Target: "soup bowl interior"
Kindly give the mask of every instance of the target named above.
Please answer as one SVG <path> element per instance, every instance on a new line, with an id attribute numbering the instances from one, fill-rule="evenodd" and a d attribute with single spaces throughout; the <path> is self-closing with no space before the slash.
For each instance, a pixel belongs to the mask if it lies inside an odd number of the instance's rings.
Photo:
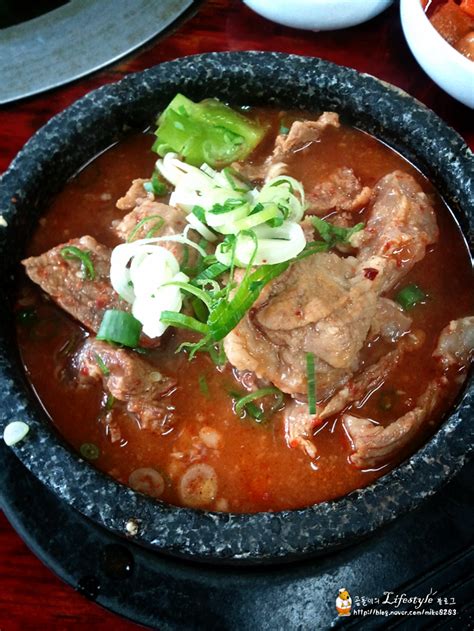
<path id="1" fill-rule="evenodd" d="M 0 417 L 2 427 L 12 420 L 25 420 L 31 428 L 27 438 L 11 448 L 29 470 L 64 501 L 109 530 L 165 553 L 208 562 L 251 563 L 286 561 L 320 553 L 352 542 L 416 506 L 439 488 L 467 460 L 472 439 L 473 386 L 472 379 L 435 435 L 409 459 L 374 483 L 343 498 L 298 510 L 249 514 L 230 514 L 179 508 L 148 498 L 118 483 L 86 463 L 58 435 L 25 378 L 16 342 L 12 305 L 19 260 L 43 210 L 68 179 L 97 154 L 119 140 L 131 129 L 144 130 L 178 91 L 195 100 L 213 96 L 238 105 L 270 105 L 314 111 L 331 110 L 339 112 L 345 121 L 371 134 L 397 150 L 425 174 L 449 203 L 467 238 L 472 242 L 474 215 L 472 204 L 474 197 L 473 156 L 460 137 L 431 112 L 408 95 L 369 76 L 321 60 L 280 54 L 244 52 L 200 55 L 169 62 L 94 91 L 51 120 L 26 144 L 0 182 L 0 206 L 3 220 L 0 230 L 1 267 L 0 392 L 3 402 Z"/>

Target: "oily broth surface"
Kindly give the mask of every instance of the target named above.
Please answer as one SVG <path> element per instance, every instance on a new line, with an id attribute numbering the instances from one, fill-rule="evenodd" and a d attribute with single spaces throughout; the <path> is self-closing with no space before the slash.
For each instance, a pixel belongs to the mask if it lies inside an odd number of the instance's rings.
<path id="1" fill-rule="evenodd" d="M 228 390 L 236 387 L 230 369 L 218 371 L 207 356 L 201 355 L 190 364 L 185 356 L 174 353 L 182 334 L 171 334 L 161 348 L 146 357 L 160 370 L 177 378 L 178 386 L 166 399 L 176 418 L 172 427 L 164 437 L 141 431 L 133 418 L 120 411 L 121 442 L 112 444 L 105 431 L 103 406 L 105 398 L 99 384 L 77 387 L 70 353 L 72 348 L 78 348 L 87 333 L 26 280 L 20 300 L 35 303 L 41 319 L 55 322 L 39 336 L 23 325 L 18 328 L 18 339 L 26 371 L 36 393 L 61 434 L 77 449 L 85 442 L 99 446 L 100 454 L 94 465 L 126 484 L 131 472 L 140 467 L 152 467 L 161 472 L 166 480 L 163 500 L 181 505 L 177 484 L 186 467 L 178 454 L 192 454 L 192 462 L 204 462 L 215 468 L 218 481 L 218 508 L 238 512 L 291 509 L 342 496 L 354 489 L 365 486 L 397 464 L 407 453 L 400 453 L 398 459 L 375 471 L 359 471 L 348 462 L 349 444 L 339 419 L 332 419 L 316 430 L 317 460 L 312 463 L 300 450 L 288 448 L 284 439 L 282 413 L 262 425 L 235 416 Z M 412 311 L 413 328 L 422 328 L 427 334 L 427 341 L 421 349 L 408 355 L 383 387 L 367 397 L 361 410 L 354 410 L 386 424 L 408 411 L 434 372 L 431 354 L 440 330 L 451 320 L 474 312 L 470 259 L 464 241 L 451 215 L 424 177 L 396 153 L 370 136 L 353 128 L 327 129 L 320 142 L 297 154 L 290 164 L 291 174 L 301 180 L 308 190 L 321 177 L 340 166 L 352 167 L 365 185 L 373 186 L 380 177 L 397 168 L 411 173 L 432 197 L 440 228 L 440 241 L 401 283 L 417 282 L 429 295 L 428 303 Z M 150 152 L 152 136 L 138 133 L 106 151 L 68 183 L 45 214 L 29 246 L 28 255 L 37 255 L 68 239 L 89 234 L 108 246 L 114 246 L 118 240 L 110 229 L 111 222 L 122 217 L 124 213 L 115 208 L 115 202 L 128 188 L 132 179 L 150 175 L 156 156 Z M 453 385 L 437 416 L 424 426 L 410 452 L 432 432 L 460 389 L 459 383 Z M 221 440 L 217 449 L 203 448 L 197 436 L 204 426 L 220 431 Z M 282 116 L 276 111 L 255 109 L 251 114 L 264 118 L 276 133 Z M 399 392 L 391 409 L 384 412 L 380 407 L 380 397 L 395 390 Z M 382 344 L 376 341 L 366 353 L 367 359 L 384 351 Z M 206 375 L 209 393 L 201 393 L 198 384 L 200 375 Z M 271 137 L 259 149 L 260 157 L 272 150 Z M 301 113 L 286 113 L 283 123 L 287 126 Z M 215 502 L 205 508 L 216 508 Z"/>

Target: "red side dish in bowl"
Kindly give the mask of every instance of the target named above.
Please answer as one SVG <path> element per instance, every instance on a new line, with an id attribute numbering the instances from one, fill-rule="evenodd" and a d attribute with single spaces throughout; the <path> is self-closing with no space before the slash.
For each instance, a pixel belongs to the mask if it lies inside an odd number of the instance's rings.
<path id="1" fill-rule="evenodd" d="M 255 107 L 238 110 L 256 133 L 255 148 L 242 158 L 236 127 L 224 134 L 236 155 L 206 155 L 212 166 L 202 167 L 201 148 L 182 143 L 177 150 L 163 131 L 153 146 L 162 158 L 151 152 L 152 134 L 132 135 L 96 158 L 67 184 L 40 221 L 24 264 L 31 281 L 25 278 L 17 301 L 18 339 L 27 375 L 54 424 L 83 457 L 126 485 L 172 504 L 237 513 L 293 509 L 342 496 L 375 480 L 402 461 L 433 433 L 463 387 L 472 351 L 474 301 L 470 256 L 459 226 L 433 186 L 404 158 L 373 137 L 341 122 L 336 113 L 315 114 Z M 167 309 L 150 325 L 147 308 L 138 305 L 138 275 L 117 292 L 113 262 L 126 247 L 131 253 L 122 270 L 126 277 L 158 252 L 177 266 L 170 284 L 180 295 L 179 308 Z M 193 191 L 188 179 L 213 180 L 211 207 L 198 183 Z M 287 259 L 280 253 L 295 240 L 289 234 L 304 238 L 300 250 Z M 146 288 L 157 269 L 149 265 L 139 278 Z M 178 108 L 174 128 L 184 133 L 186 125 Z M 281 240 L 262 254 L 277 231 Z M 221 326 L 227 335 L 208 337 Z M 173 181 L 178 170 L 187 183 Z M 123 315 L 105 322 L 110 312 Z M 166 330 L 156 329 L 157 322 L 167 324 Z M 185 241 L 177 239 L 189 227 Z"/>
<path id="2" fill-rule="evenodd" d="M 474 0 L 423 0 L 423 4 L 426 13 L 431 23 L 444 39 L 463 55 L 474 62 Z"/>

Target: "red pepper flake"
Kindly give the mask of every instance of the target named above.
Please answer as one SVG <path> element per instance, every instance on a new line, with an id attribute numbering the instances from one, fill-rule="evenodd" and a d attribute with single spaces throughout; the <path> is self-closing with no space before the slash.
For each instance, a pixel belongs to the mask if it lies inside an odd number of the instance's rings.
<path id="1" fill-rule="evenodd" d="M 299 309 L 295 311 L 295 316 L 297 317 L 301 317 L 302 315 L 302 311 Z"/>
<path id="2" fill-rule="evenodd" d="M 365 268 L 363 269 L 364 273 L 364 277 L 372 281 L 373 280 L 375 279 L 379 272 L 377 269 L 368 267 L 370 268 Z"/>

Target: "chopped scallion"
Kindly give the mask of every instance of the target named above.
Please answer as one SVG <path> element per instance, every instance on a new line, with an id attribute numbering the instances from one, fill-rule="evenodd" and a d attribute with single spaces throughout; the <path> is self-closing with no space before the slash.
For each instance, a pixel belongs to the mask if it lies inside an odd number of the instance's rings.
<path id="1" fill-rule="evenodd" d="M 141 323 L 131 314 L 120 310 L 107 310 L 104 314 L 99 330 L 97 334 L 97 339 L 115 343 L 134 348 L 138 346 L 142 327 Z"/>
<path id="2" fill-rule="evenodd" d="M 170 326 L 189 329 L 205 335 L 210 331 L 207 324 L 201 322 L 190 316 L 174 311 L 168 311 L 164 310 L 161 315 L 160 321 Z"/>
<path id="3" fill-rule="evenodd" d="M 209 315 L 209 311 L 204 302 L 198 298 L 194 298 L 191 302 L 192 307 L 195 315 L 198 320 L 203 323 L 207 322 L 208 317 Z"/>
<path id="4" fill-rule="evenodd" d="M 418 304 L 425 302 L 427 297 L 425 293 L 415 284 L 410 284 L 405 287 L 399 291 L 395 298 L 396 301 L 401 305 L 404 310 L 410 310 Z"/>
<path id="5" fill-rule="evenodd" d="M 260 409 L 254 402 L 250 402 L 246 404 L 245 409 L 246 412 L 250 417 L 259 422 L 265 420 L 265 415 L 262 409 Z"/>
<path id="6" fill-rule="evenodd" d="M 155 171 L 152 176 L 151 180 L 152 190 L 153 188 L 153 193 L 158 196 L 162 196 L 166 194 L 167 192 L 167 187 L 165 183 L 160 179 L 157 172 Z"/>
<path id="7" fill-rule="evenodd" d="M 350 228 L 347 228 L 334 225 L 318 217 L 312 217 L 313 226 L 317 229 L 320 234 L 322 239 L 331 247 L 339 243 L 348 244 L 352 235 L 364 228 L 364 223 L 359 223 Z"/>
<path id="8" fill-rule="evenodd" d="M 226 363 L 227 359 L 222 341 L 221 341 L 214 345 L 210 345 L 207 350 L 213 362 L 217 367 L 222 366 Z"/>
<path id="9" fill-rule="evenodd" d="M 91 443 L 85 443 L 81 445 L 79 450 L 81 455 L 88 460 L 95 460 L 99 457 L 100 453 L 99 448 L 95 444 Z"/>
<path id="10" fill-rule="evenodd" d="M 200 392 L 204 395 L 207 399 L 209 395 L 209 389 L 207 381 L 205 375 L 200 374 L 198 380 Z"/>
<path id="11" fill-rule="evenodd" d="M 75 246 L 66 246 L 61 249 L 60 253 L 63 258 L 67 260 L 79 260 L 81 263 L 83 278 L 93 281 L 95 278 L 95 271 L 93 263 L 90 257 L 88 252 L 83 251 L 79 248 Z"/>
<path id="12" fill-rule="evenodd" d="M 229 269 L 229 267 L 223 263 L 215 262 L 208 267 L 203 270 L 193 279 L 192 284 L 199 284 L 203 281 L 213 280 L 217 278 Z"/>
<path id="13" fill-rule="evenodd" d="M 104 376 L 108 376 L 110 375 L 110 371 L 99 354 L 95 354 L 97 364 L 99 368 Z"/>
<path id="14" fill-rule="evenodd" d="M 267 415 L 270 416 L 280 408 L 283 402 L 283 393 L 273 386 L 266 388 L 261 388 L 242 397 L 240 393 L 231 391 L 230 394 L 236 401 L 234 409 L 236 414 L 241 417 L 244 411 L 245 412 L 254 419 L 261 422 L 265 417 L 265 413 L 259 406 L 254 403 L 257 399 L 261 399 L 269 396 L 273 396 L 275 400 L 268 412 Z"/>
<path id="15" fill-rule="evenodd" d="M 316 413 L 316 389 L 315 370 L 314 355 L 311 351 L 306 354 L 307 380 L 307 391 L 309 414 L 314 416 Z"/>
<path id="16" fill-rule="evenodd" d="M 144 238 L 152 238 L 161 228 L 165 222 L 163 218 L 160 215 L 156 214 L 155 215 L 151 215 L 140 220 L 133 229 L 127 238 L 127 242 L 133 241 L 140 229 L 146 224 L 151 221 L 153 221 L 152 225 L 146 234 Z"/>

